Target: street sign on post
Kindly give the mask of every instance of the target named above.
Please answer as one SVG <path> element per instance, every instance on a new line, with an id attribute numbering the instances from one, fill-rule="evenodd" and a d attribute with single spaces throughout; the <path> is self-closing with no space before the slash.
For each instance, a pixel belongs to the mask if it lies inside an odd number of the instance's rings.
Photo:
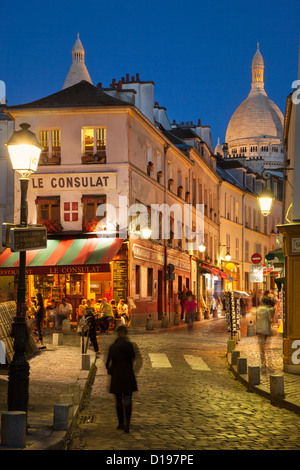
<path id="1" fill-rule="evenodd" d="M 29 226 L 27 227 L 15 227 L 10 230 L 11 251 L 14 252 L 26 251 L 47 248 L 47 229 L 44 227 L 35 227 Z"/>
<path id="2" fill-rule="evenodd" d="M 256 264 L 254 265 L 250 265 L 250 282 L 255 283 L 262 283 L 263 281 L 263 265 L 260 265 Z"/>
<path id="3" fill-rule="evenodd" d="M 262 259 L 262 256 L 258 253 L 254 253 L 251 257 L 251 261 L 253 264 L 257 264 L 261 263 Z"/>
<path id="4" fill-rule="evenodd" d="M 5 247 L 10 247 L 10 229 L 17 226 L 11 223 L 3 223 L 2 226 L 2 246 Z"/>

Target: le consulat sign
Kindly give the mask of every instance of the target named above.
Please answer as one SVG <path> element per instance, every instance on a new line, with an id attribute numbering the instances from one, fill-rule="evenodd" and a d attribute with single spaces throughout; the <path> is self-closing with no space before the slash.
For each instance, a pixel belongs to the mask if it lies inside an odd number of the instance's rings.
<path id="1" fill-rule="evenodd" d="M 116 189 L 116 172 L 107 172 L 105 173 L 86 173 L 80 174 L 76 173 L 44 174 L 45 175 L 36 174 L 30 178 L 31 189 L 41 189 L 49 191 L 58 190 L 75 190 L 77 191 L 91 189 L 101 189 L 112 190 Z"/>

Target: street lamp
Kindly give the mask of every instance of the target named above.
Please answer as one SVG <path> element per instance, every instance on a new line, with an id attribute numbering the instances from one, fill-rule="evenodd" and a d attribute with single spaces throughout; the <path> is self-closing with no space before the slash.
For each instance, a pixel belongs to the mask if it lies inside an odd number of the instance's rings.
<path id="1" fill-rule="evenodd" d="M 198 248 L 200 253 L 204 253 L 206 249 L 206 245 L 205 247 L 204 243 L 201 243 Z"/>
<path id="2" fill-rule="evenodd" d="M 19 273 L 17 297 L 17 308 L 12 330 L 12 335 L 14 338 L 14 356 L 9 366 L 8 385 L 8 411 L 23 411 L 27 412 L 28 400 L 29 378 L 29 366 L 25 355 L 27 338 L 26 323 L 26 250 L 20 251 L 19 260 Z M 29 180 L 29 176 L 36 171 L 42 147 L 33 132 L 29 131 L 30 124 L 20 124 L 21 130 L 13 133 L 6 145 L 9 153 L 13 169 L 21 175 L 20 181 L 21 189 L 21 198 L 20 227 L 27 227 L 27 193 Z"/>
<path id="3" fill-rule="evenodd" d="M 265 188 L 261 193 L 258 198 L 261 213 L 265 216 L 267 216 L 270 214 L 272 205 L 274 198 L 273 194 L 269 188 Z"/>
<path id="4" fill-rule="evenodd" d="M 225 256 L 225 260 L 227 261 L 230 261 L 231 259 L 231 255 L 229 251 L 228 250 Z"/>

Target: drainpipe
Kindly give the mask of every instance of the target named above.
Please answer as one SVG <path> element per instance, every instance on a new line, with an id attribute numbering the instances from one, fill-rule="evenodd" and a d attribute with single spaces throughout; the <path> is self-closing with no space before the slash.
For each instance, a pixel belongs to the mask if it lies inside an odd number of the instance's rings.
<path id="1" fill-rule="evenodd" d="M 163 238 L 164 250 L 164 271 L 163 275 L 164 289 L 164 312 L 166 315 L 167 311 L 167 246 L 165 237 Z M 164 146 L 164 202 L 166 205 L 167 201 L 167 158 L 166 153 L 167 155 L 167 151 L 170 147 L 170 144 L 166 143 Z M 165 233 L 164 227 L 163 229 L 164 233 Z M 165 217 L 164 220 L 165 222 Z"/>

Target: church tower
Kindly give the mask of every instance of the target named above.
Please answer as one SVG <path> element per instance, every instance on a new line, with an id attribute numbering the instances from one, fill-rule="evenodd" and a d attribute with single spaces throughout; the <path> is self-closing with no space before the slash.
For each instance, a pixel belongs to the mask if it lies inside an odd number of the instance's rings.
<path id="1" fill-rule="evenodd" d="M 74 45 L 72 52 L 72 64 L 69 71 L 65 81 L 62 89 L 67 88 L 83 80 L 85 80 L 92 84 L 92 81 L 89 74 L 85 64 L 85 51 L 83 47 L 78 32 L 77 39 Z"/>

